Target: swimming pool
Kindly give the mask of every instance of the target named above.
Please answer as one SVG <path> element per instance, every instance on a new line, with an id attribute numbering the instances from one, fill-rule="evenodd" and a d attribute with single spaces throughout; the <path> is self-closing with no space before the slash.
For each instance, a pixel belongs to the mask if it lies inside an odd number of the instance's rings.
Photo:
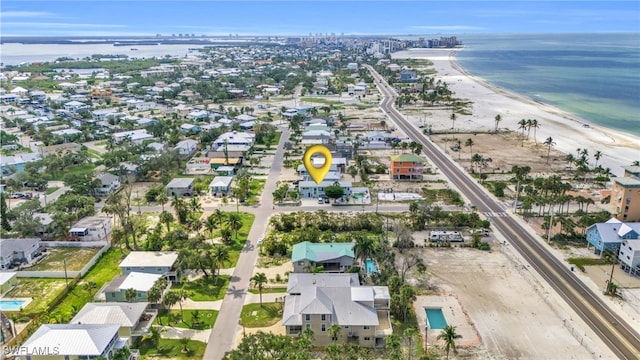
<path id="1" fill-rule="evenodd" d="M 425 311 L 427 319 L 428 327 L 431 329 L 444 329 L 447 325 L 447 323 L 441 308 L 425 308 Z"/>
<path id="2" fill-rule="evenodd" d="M 377 273 L 377 268 L 374 260 L 370 259 L 366 259 L 365 262 L 365 266 L 366 272 L 371 274 L 373 273 Z"/>
<path id="3" fill-rule="evenodd" d="M 23 306 L 25 302 L 24 300 L 0 300 L 0 311 L 19 311 Z"/>
<path id="4" fill-rule="evenodd" d="M 365 196 L 361 193 L 355 193 L 353 194 L 354 198 L 359 199 L 361 199 Z"/>

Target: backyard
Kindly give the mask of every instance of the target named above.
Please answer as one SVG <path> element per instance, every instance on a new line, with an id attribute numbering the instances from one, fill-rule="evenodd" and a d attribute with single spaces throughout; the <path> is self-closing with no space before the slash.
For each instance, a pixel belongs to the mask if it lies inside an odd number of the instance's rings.
<path id="1" fill-rule="evenodd" d="M 221 300 L 224 296 L 230 280 L 230 276 L 226 275 L 222 275 L 215 277 L 211 275 L 208 277 L 201 277 L 195 280 L 180 283 L 173 286 L 172 289 L 176 290 L 181 289 L 187 291 L 189 299 L 196 301 L 212 301 Z"/>
<path id="2" fill-rule="evenodd" d="M 190 329 L 201 330 L 213 328 L 219 311 L 213 310 L 183 310 L 182 314 L 183 318 L 181 321 L 181 314 L 180 310 L 162 310 L 156 318 L 155 323 L 157 325 L 163 325 Z"/>
<path id="3" fill-rule="evenodd" d="M 41 262 L 34 266 L 29 268 L 28 270 L 41 271 L 65 271 L 65 259 L 66 261 L 66 271 L 78 271 L 101 249 L 97 247 L 84 248 L 74 247 L 65 248 L 59 247 L 57 248 L 47 248 L 47 256 Z"/>
<path id="4" fill-rule="evenodd" d="M 139 348 L 142 359 L 156 359 L 160 358 L 165 359 L 173 359 L 198 360 L 203 359 L 206 344 L 202 342 L 192 340 L 187 344 L 188 352 L 181 352 L 184 346 L 181 344 L 179 339 L 167 339 L 161 338 L 157 346 L 147 341 L 143 342 Z"/>
<path id="5" fill-rule="evenodd" d="M 65 286 L 65 279 L 53 278 L 19 278 L 16 286 L 6 294 L 5 298 L 33 298 L 32 302 L 24 310 L 23 308 L 25 314 L 32 314 L 42 312 L 46 310 L 49 303 L 63 291 Z"/>
<path id="6" fill-rule="evenodd" d="M 261 304 L 257 303 L 255 304 L 248 304 L 243 307 L 241 314 L 241 324 L 248 328 L 268 327 L 275 324 L 282 319 L 282 311 L 283 303 L 265 303 Z"/>

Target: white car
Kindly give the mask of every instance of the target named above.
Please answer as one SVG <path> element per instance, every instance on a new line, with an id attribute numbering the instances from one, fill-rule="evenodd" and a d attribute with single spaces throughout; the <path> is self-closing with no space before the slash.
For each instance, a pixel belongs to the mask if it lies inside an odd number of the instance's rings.
<path id="1" fill-rule="evenodd" d="M 257 242 L 258 246 L 259 245 L 263 244 L 263 240 L 265 240 L 263 238 L 259 238 Z"/>

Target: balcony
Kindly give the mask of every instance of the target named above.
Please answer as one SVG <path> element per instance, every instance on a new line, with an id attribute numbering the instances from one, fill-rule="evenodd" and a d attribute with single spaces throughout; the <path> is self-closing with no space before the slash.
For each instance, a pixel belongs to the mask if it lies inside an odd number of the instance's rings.
<path id="1" fill-rule="evenodd" d="M 389 311 L 379 310 L 378 309 L 377 313 L 379 324 L 376 328 L 375 333 L 375 337 L 385 337 L 390 335 L 394 332 L 391 326 Z"/>
<path id="2" fill-rule="evenodd" d="M 144 336 L 144 335 L 148 334 L 153 323 L 159 312 L 155 309 L 147 309 L 142 315 L 137 325 L 131 332 L 131 336 L 138 337 Z"/>

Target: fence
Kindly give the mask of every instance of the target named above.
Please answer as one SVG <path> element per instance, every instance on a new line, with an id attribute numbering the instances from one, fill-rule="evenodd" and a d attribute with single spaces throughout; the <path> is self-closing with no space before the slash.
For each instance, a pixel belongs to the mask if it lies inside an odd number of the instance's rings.
<path id="1" fill-rule="evenodd" d="M 108 251 L 110 247 L 110 243 L 103 241 L 99 241 L 95 242 L 89 242 L 85 243 L 79 242 L 42 242 L 44 247 L 103 247 L 78 271 L 67 271 L 65 275 L 65 271 L 33 271 L 25 270 L 17 271 L 16 277 L 27 278 L 68 278 L 83 277 L 90 270 L 106 251 Z"/>

